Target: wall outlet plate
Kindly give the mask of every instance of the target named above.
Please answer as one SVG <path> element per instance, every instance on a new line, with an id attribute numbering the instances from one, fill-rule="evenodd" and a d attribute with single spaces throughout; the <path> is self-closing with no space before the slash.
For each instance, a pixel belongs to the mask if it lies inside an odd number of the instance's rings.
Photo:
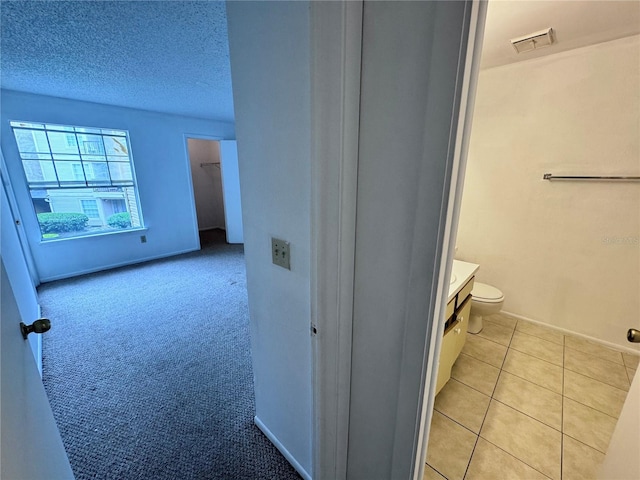
<path id="1" fill-rule="evenodd" d="M 273 264 L 277 265 L 286 269 L 290 270 L 290 246 L 289 242 L 279 239 L 271 237 L 272 251 L 272 260 Z"/>

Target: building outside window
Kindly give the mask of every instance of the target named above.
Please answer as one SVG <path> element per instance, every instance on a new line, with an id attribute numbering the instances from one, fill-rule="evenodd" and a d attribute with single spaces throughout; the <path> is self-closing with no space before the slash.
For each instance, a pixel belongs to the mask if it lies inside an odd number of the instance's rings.
<path id="1" fill-rule="evenodd" d="M 137 192 L 133 160 L 130 152 L 128 132 L 120 130 L 43 124 L 15 121 L 11 123 L 34 208 L 40 228 L 43 240 L 68 238 L 143 228 L 143 223 Z"/>

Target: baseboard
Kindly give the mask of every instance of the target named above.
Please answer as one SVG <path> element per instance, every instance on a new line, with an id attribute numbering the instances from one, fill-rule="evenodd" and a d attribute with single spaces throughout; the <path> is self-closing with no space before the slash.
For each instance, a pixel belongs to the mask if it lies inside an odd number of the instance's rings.
<path id="1" fill-rule="evenodd" d="M 49 277 L 41 277 L 40 279 L 41 283 L 50 282 L 79 276 L 131 265 L 143 263 L 150 261 L 179 255 L 200 250 L 197 248 L 190 248 L 184 250 L 136 259 L 134 260 L 110 264 L 98 267 L 81 270 L 65 274 L 51 276 Z"/>
<path id="2" fill-rule="evenodd" d="M 291 454 L 281 443 L 275 436 L 264 424 L 256 415 L 254 418 L 254 423 L 265 435 L 282 454 L 287 460 L 302 477 L 306 480 L 312 480 L 312 478 L 309 474 L 295 459 Z"/>
<path id="3" fill-rule="evenodd" d="M 545 327 L 555 330 L 562 333 L 582 338 L 589 341 L 600 344 L 604 346 L 618 350 L 622 350 L 631 354 L 640 355 L 639 351 L 629 347 L 624 346 L 593 337 L 556 326 L 536 320 L 529 318 L 525 316 L 509 312 L 503 310 L 501 313 L 515 318 L 520 319 Z"/>

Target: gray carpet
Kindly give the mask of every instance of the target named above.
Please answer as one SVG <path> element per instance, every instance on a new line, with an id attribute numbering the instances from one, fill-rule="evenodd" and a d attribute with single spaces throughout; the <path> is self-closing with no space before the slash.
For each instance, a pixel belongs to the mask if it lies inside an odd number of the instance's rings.
<path id="1" fill-rule="evenodd" d="M 76 479 L 300 479 L 295 471 L 252 422 L 255 410 L 251 362 L 245 273 L 242 247 L 223 244 L 221 235 L 210 232 L 201 251 L 172 258 L 46 284 L 38 289 L 44 315 L 52 319 L 52 329 L 44 335 L 43 360 L 44 382 Z"/>

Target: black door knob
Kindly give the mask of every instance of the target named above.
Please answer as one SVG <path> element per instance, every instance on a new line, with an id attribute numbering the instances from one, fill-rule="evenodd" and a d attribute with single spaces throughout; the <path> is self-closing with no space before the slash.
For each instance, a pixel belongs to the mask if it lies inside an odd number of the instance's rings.
<path id="1" fill-rule="evenodd" d="M 640 343 L 640 331 L 637 330 L 632 328 L 628 330 L 627 334 L 627 338 L 629 342 L 638 343 Z"/>
<path id="2" fill-rule="evenodd" d="M 41 318 L 33 322 L 31 325 L 27 325 L 22 322 L 20 323 L 20 327 L 23 338 L 26 340 L 28 335 L 33 332 L 39 334 L 47 332 L 51 327 L 51 323 L 49 319 L 45 318 Z"/>

